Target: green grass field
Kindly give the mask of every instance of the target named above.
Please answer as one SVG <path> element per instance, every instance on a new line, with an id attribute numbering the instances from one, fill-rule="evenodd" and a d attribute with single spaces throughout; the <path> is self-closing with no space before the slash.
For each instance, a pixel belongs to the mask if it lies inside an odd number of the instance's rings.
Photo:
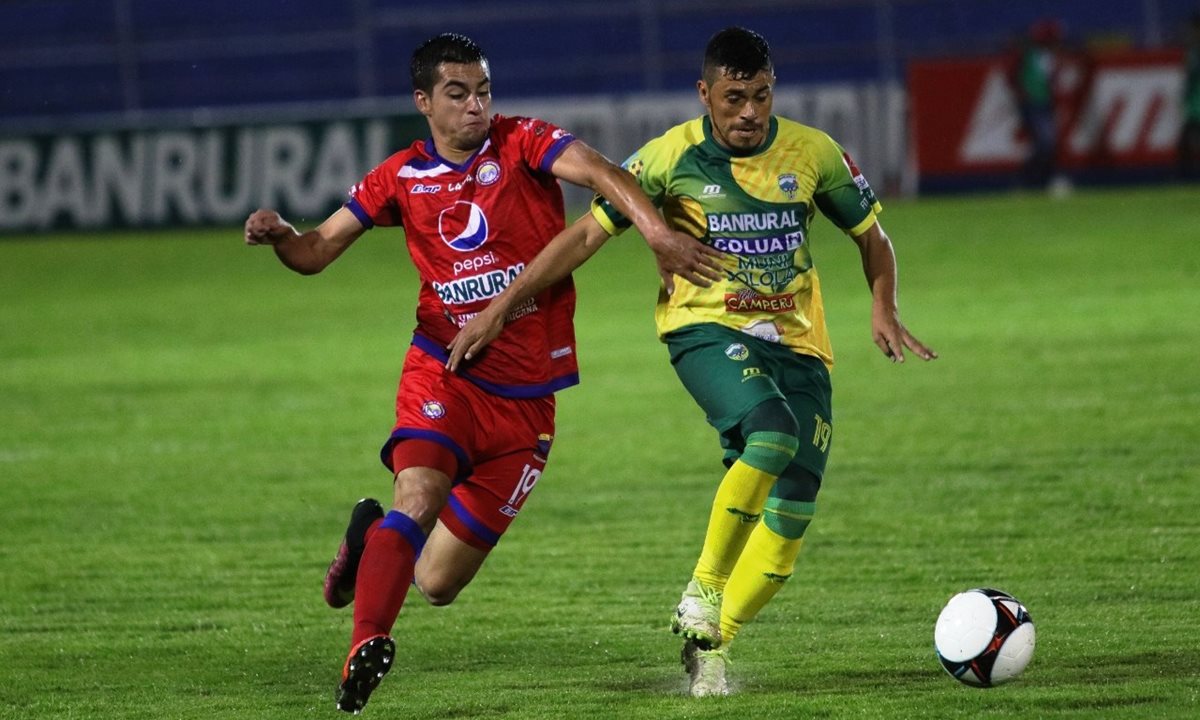
<path id="1" fill-rule="evenodd" d="M 399 663 L 365 712 L 375 718 L 1193 718 L 1200 714 L 1200 189 L 1085 192 L 1063 202 L 1021 195 L 890 203 L 883 219 L 899 250 L 902 317 L 942 358 L 890 366 L 869 341 L 869 302 L 854 246 L 821 221 L 814 240 L 836 352 L 834 452 L 820 506 L 795 578 L 734 645 L 734 697 L 689 699 L 666 621 L 695 560 L 720 467 L 715 437 L 672 374 L 649 317 L 656 281 L 649 254 L 633 236 L 615 240 L 578 274 L 582 385 L 561 394 L 554 459 L 534 498 L 472 586 L 449 608 L 431 608 L 413 594 L 398 623 Z M 4 239 L 0 250 L 0 718 L 329 718 L 351 618 L 322 604 L 320 582 L 354 500 L 391 492 L 376 451 L 391 426 L 395 380 L 413 323 L 415 279 L 396 235 L 375 230 L 323 275 L 305 279 L 283 270 L 268 249 L 244 247 L 235 229 Z M 1006 589 L 1025 601 L 1038 627 L 1038 652 L 1019 682 L 984 692 L 958 685 L 943 672 L 932 653 L 933 620 L 950 594 L 982 584 Z"/>

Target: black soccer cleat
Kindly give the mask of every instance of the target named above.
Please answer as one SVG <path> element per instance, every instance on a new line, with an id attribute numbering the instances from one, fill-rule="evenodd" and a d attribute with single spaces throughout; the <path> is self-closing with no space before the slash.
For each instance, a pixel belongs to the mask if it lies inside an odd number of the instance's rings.
<path id="1" fill-rule="evenodd" d="M 344 537 L 333 560 L 330 565 L 325 576 L 323 590 L 326 603 L 333 608 L 341 608 L 350 604 L 354 599 L 356 577 L 361 558 L 366 544 L 365 535 L 371 524 L 385 515 L 379 502 L 371 498 L 364 498 L 355 505 Z"/>
<path id="2" fill-rule="evenodd" d="M 362 642 L 352 650 L 343 669 L 343 678 L 336 694 L 336 709 L 358 715 L 365 706 L 370 696 L 390 669 L 395 655 L 395 641 L 386 635 L 377 635 Z"/>

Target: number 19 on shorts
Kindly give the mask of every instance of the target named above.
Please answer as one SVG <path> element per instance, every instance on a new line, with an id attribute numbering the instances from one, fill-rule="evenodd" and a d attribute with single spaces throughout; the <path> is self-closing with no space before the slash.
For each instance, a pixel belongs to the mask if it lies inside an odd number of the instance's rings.
<path id="1" fill-rule="evenodd" d="M 826 452 L 829 447 L 832 431 L 832 425 L 824 419 L 818 414 L 814 414 L 814 419 L 815 428 L 811 443 L 822 452 Z"/>
<path id="2" fill-rule="evenodd" d="M 543 471 L 526 464 L 523 469 L 522 474 L 505 506 L 501 508 L 501 512 L 514 518 L 522 503 L 535 486 Z"/>

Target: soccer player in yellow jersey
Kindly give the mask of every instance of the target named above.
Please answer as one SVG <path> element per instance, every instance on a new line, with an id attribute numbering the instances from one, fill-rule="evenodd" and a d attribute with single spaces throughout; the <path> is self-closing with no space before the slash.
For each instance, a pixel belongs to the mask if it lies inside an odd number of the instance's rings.
<path id="1" fill-rule="evenodd" d="M 728 694 L 725 671 L 729 647 L 741 627 L 755 617 L 790 576 L 814 512 L 833 433 L 829 371 L 833 360 L 809 238 L 811 219 L 818 209 L 857 243 L 872 298 L 871 326 L 875 344 L 892 362 L 904 362 L 906 349 L 926 361 L 937 357 L 899 322 L 896 271 L 893 246 L 875 218 L 881 208 L 871 188 L 848 154 L 825 133 L 771 114 L 775 79 L 768 43 L 753 31 L 733 26 L 717 33 L 707 45 L 698 92 L 707 114 L 673 128 L 636 151 L 624 164 L 672 227 L 690 233 L 721 253 L 723 277 L 708 288 L 666 275 L 656 309 L 656 324 L 678 376 L 719 434 L 727 469 L 717 489 L 700 557 L 671 619 L 671 629 L 685 639 L 683 658 L 694 696 Z M 559 235 L 483 313 L 465 327 L 450 345 L 449 368 L 476 355 L 497 335 L 510 308 L 580 266 L 608 238 L 631 224 L 599 197 L 590 212 Z"/>

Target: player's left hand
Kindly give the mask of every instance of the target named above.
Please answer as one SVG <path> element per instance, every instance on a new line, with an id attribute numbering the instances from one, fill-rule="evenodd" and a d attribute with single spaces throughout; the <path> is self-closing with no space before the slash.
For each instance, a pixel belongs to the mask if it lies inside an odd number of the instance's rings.
<path id="1" fill-rule="evenodd" d="M 938 358 L 937 353 L 913 336 L 901 322 L 897 310 L 885 310 L 876 307 L 872 313 L 872 329 L 874 344 L 894 363 L 901 363 L 905 361 L 904 348 L 908 348 L 923 360 L 928 361 Z"/>
<path id="2" fill-rule="evenodd" d="M 647 243 L 655 255 L 660 275 L 669 294 L 674 291 L 674 276 L 678 275 L 691 283 L 701 287 L 710 287 L 713 282 L 722 279 L 722 271 L 720 263 L 721 253 L 683 232 L 673 231 L 665 235 L 652 239 L 647 237 Z"/>
<path id="3" fill-rule="evenodd" d="M 295 228 L 281 217 L 278 212 L 268 209 L 258 209 L 247 218 L 244 227 L 244 235 L 245 243 L 249 245 L 274 245 L 297 235 Z"/>
<path id="4" fill-rule="evenodd" d="M 504 326 L 503 314 L 495 312 L 488 312 L 490 305 L 465 324 L 447 346 L 449 356 L 445 367 L 452 372 L 456 372 L 461 364 L 474 358 L 493 340 L 500 334 Z"/>

